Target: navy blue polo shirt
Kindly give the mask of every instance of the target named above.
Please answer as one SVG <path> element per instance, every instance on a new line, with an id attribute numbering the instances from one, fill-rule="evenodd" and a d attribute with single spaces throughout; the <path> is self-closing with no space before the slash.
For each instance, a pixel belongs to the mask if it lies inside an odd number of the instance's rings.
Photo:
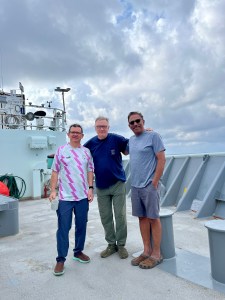
<path id="1" fill-rule="evenodd" d="M 105 139 L 101 140 L 96 136 L 92 138 L 83 145 L 90 150 L 92 155 L 94 163 L 95 175 L 96 187 L 100 189 L 108 188 L 113 185 L 118 181 L 126 182 L 125 174 L 122 163 L 122 157 L 121 152 L 125 152 L 129 140 L 121 136 L 113 133 L 109 133 Z"/>

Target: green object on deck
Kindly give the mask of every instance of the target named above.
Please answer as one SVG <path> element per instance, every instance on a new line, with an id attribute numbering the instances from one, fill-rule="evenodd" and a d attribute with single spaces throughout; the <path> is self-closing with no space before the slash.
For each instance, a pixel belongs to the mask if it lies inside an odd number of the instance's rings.
<path id="1" fill-rule="evenodd" d="M 20 199 L 24 195 L 26 190 L 26 186 L 25 182 L 21 177 L 10 175 L 2 175 L 4 176 L 0 176 L 0 181 L 1 181 L 6 184 L 9 189 L 10 193 L 10 196 L 16 198 L 16 199 Z M 16 183 L 19 181 L 21 182 L 20 186 L 22 187 L 18 188 L 18 184 Z"/>

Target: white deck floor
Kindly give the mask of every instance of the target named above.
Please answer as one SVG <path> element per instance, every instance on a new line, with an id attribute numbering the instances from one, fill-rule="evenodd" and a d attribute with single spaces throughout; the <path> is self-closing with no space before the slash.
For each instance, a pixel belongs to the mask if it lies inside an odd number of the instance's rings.
<path id="1" fill-rule="evenodd" d="M 177 257 L 166 261 L 161 265 L 151 270 L 143 270 L 138 267 L 131 266 L 130 262 L 133 253 L 141 250 L 142 245 L 137 218 L 131 217 L 130 199 L 127 200 L 128 235 L 127 246 L 130 255 L 128 259 L 121 260 L 117 253 L 105 259 L 100 258 L 99 254 L 106 246 L 103 230 L 100 222 L 96 200 L 90 205 L 89 218 L 85 251 L 91 258 L 91 262 L 87 265 L 72 261 L 73 238 L 74 228 L 71 229 L 70 238 L 71 245 L 66 264 L 65 274 L 57 278 L 51 272 L 55 264 L 56 248 L 55 236 L 56 226 L 56 214 L 51 210 L 47 199 L 31 201 L 23 201 L 19 202 L 20 230 L 18 235 L 0 238 L 0 300 L 27 299 L 99 299 L 119 299 L 123 300 L 142 299 L 225 299 L 225 285 L 216 283 L 208 273 L 205 280 L 204 268 L 195 271 L 196 262 L 201 266 L 209 265 L 209 251 L 207 230 L 204 226 L 205 220 L 194 219 L 190 211 L 174 214 L 173 219 L 175 244 L 177 251 Z M 188 272 L 194 274 L 199 278 L 203 275 L 203 282 L 195 280 L 195 276 L 185 277 Z M 170 272 L 171 266 L 175 264 L 179 265 L 178 271 Z M 194 264 L 189 261 L 187 269 L 187 261 L 194 258 Z"/>

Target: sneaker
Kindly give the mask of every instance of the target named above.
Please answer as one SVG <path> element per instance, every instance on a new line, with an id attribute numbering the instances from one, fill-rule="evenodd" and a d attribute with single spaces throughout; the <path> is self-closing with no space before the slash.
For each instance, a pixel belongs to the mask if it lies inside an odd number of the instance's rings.
<path id="1" fill-rule="evenodd" d="M 78 261 L 82 263 L 88 263 L 90 262 L 90 258 L 82 252 L 80 252 L 75 254 L 74 255 L 73 260 Z"/>
<path id="2" fill-rule="evenodd" d="M 131 265 L 135 266 L 139 266 L 141 262 L 142 262 L 148 258 L 150 257 L 143 254 L 141 254 L 141 255 L 131 260 Z"/>
<path id="3" fill-rule="evenodd" d="M 118 247 L 117 246 L 113 244 L 109 244 L 107 248 L 103 251 L 102 251 L 100 255 L 102 258 L 106 258 L 111 255 L 118 251 Z"/>
<path id="4" fill-rule="evenodd" d="M 118 246 L 118 253 L 120 258 L 122 259 L 126 259 L 128 257 L 128 253 L 125 247 L 123 246 Z"/>
<path id="5" fill-rule="evenodd" d="M 55 267 L 53 273 L 55 276 L 59 276 L 64 274 L 64 262 L 57 262 Z"/>

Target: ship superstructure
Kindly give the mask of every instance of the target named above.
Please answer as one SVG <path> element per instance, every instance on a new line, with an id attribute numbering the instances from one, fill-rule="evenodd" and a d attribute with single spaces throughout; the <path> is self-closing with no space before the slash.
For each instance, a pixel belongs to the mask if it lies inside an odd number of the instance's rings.
<path id="1" fill-rule="evenodd" d="M 19 94 L 16 89 L 9 92 L 0 91 L 0 140 L 1 145 L 0 168 L 0 175 L 9 174 L 21 177 L 26 183 L 26 191 L 23 197 L 36 199 L 40 198 L 43 194 L 46 182 L 50 178 L 51 171 L 48 167 L 47 160 L 48 155 L 54 154 L 57 147 L 66 142 L 66 132 L 65 111 L 51 106 L 51 101 L 38 105 L 31 102 L 26 103 L 25 98 L 24 89 L 21 83 L 19 85 Z"/>

